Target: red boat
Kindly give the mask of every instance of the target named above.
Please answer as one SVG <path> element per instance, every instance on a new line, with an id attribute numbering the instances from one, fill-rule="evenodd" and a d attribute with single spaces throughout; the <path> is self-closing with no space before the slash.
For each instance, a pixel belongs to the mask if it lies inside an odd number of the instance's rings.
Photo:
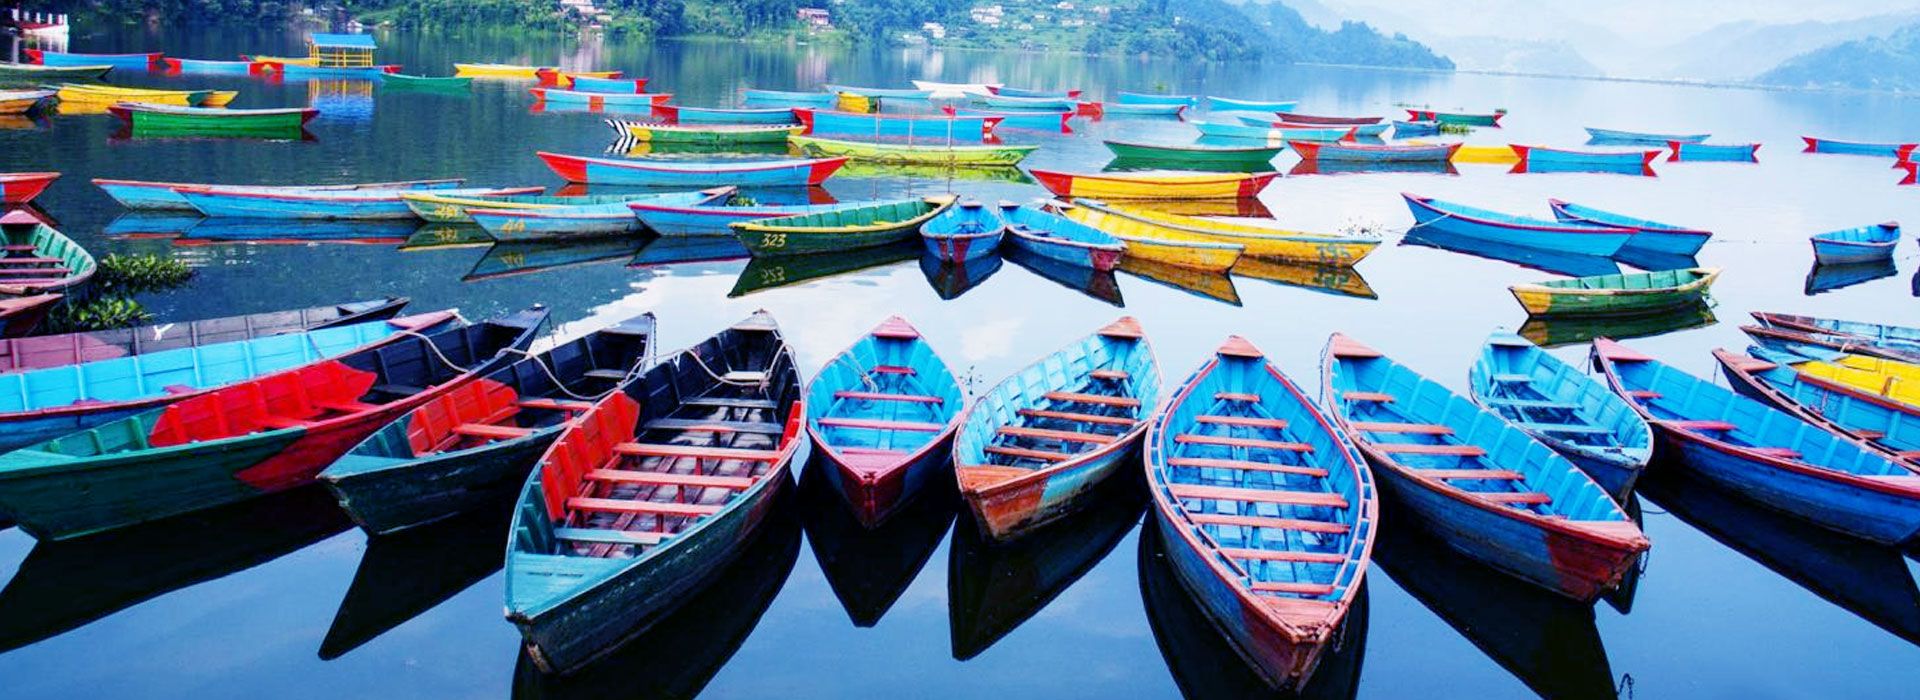
<path id="1" fill-rule="evenodd" d="M 1276 112 L 1280 120 L 1296 124 L 1364 126 L 1376 124 L 1382 121 L 1383 117 L 1342 117 L 1313 115 L 1294 112 Z"/>
<path id="2" fill-rule="evenodd" d="M 41 194 L 52 182 L 60 177 L 60 172 L 28 172 L 26 173 L 0 173 L 0 204 L 13 206 L 27 204 Z"/>

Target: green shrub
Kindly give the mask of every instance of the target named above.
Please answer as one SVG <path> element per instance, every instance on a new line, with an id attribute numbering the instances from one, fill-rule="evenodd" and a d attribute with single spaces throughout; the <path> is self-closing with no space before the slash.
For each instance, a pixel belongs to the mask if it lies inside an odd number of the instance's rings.
<path id="1" fill-rule="evenodd" d="M 122 295 L 127 295 L 174 288 L 184 284 L 193 277 L 194 271 L 184 263 L 174 259 L 151 254 L 125 255 L 116 253 L 99 260 L 95 283 L 102 291 Z"/>

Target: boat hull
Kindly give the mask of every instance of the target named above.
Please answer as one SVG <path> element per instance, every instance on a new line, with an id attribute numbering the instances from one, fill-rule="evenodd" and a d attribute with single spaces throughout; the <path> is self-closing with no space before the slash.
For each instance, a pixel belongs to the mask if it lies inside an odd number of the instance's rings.
<path id="1" fill-rule="evenodd" d="M 626 161 L 569 156 L 542 152 L 540 156 L 557 175 L 573 183 L 641 186 L 702 188 L 731 185 L 745 187 L 807 186 L 821 184 L 846 162 L 846 158 L 730 163 L 695 163 L 683 161 Z"/>
<path id="2" fill-rule="evenodd" d="M 1443 125 L 1498 127 L 1500 119 L 1504 116 L 1505 112 L 1497 112 L 1489 114 L 1473 114 L 1441 112 L 1430 110 L 1408 109 L 1410 121 L 1436 121 Z"/>
<path id="3" fill-rule="evenodd" d="M 372 535 L 388 534 L 484 507 L 504 507 L 524 483 L 535 462 L 558 437 L 561 429 L 555 427 L 514 439 L 489 444 L 483 447 L 413 460 L 389 468 L 353 469 L 356 461 L 381 459 L 348 454 L 335 463 L 340 469 L 323 473 L 321 480 L 356 524 Z"/>
<path id="4" fill-rule="evenodd" d="M 1743 144 L 1713 144 L 1670 142 L 1668 146 L 1671 152 L 1668 161 L 1730 162 L 1758 162 L 1757 152 L 1762 144 L 1757 143 Z"/>
<path id="5" fill-rule="evenodd" d="M 1591 226 L 1555 225 L 1551 222 L 1511 223 L 1472 217 L 1463 217 L 1430 204 L 1428 200 L 1410 195 L 1404 195 L 1416 222 L 1415 229 L 1424 228 L 1455 236 L 1522 247 L 1596 256 L 1614 255 L 1634 235 L 1631 230 Z"/>
<path id="6" fill-rule="evenodd" d="M 830 448 L 823 446 L 816 436 L 814 445 L 830 464 L 823 471 L 827 481 L 842 498 L 862 526 L 869 529 L 879 528 L 924 492 L 927 485 L 940 478 L 947 466 L 951 451 L 952 431 L 921 451 L 917 457 L 892 469 L 880 471 L 864 471 L 848 465 Z"/>
<path id="7" fill-rule="evenodd" d="M 1777 467 L 1769 458 L 1742 454 L 1739 450 L 1654 422 L 1663 446 L 1679 455 L 1687 468 L 1701 477 L 1767 507 L 1843 533 L 1855 535 L 1884 544 L 1897 544 L 1910 540 L 1920 529 L 1920 499 L 1870 490 Z"/>
<path id="8" fill-rule="evenodd" d="M 984 140 L 998 120 L 991 117 L 899 115 L 864 114 L 810 109 L 794 109 L 793 113 L 805 128 L 807 134 L 913 138 L 978 143 Z"/>
<path id="9" fill-rule="evenodd" d="M 1065 469 L 1049 470 L 1037 478 L 1025 478 L 987 490 L 961 489 L 967 504 L 984 536 L 998 542 L 1010 542 L 1062 518 L 1087 508 L 1090 504 L 1086 496 L 1124 467 L 1138 463 L 1140 438 L 1144 430 L 1144 424 L 1119 441 L 1116 447 L 1079 461 Z"/>
<path id="10" fill-rule="evenodd" d="M 856 160 L 890 164 L 977 166 L 1014 166 L 1038 149 L 1038 145 L 1018 146 L 955 146 L 857 142 L 799 136 L 793 136 L 788 139 L 804 156 L 819 158 L 828 157 L 844 157 Z"/>
<path id="11" fill-rule="evenodd" d="M 1271 169 L 1271 161 L 1285 148 L 1278 146 L 1243 148 L 1221 148 L 1169 146 L 1106 141 L 1105 144 L 1118 160 L 1141 162 L 1162 162 L 1179 165 L 1182 169 L 1203 169 L 1207 167 L 1227 167 L 1251 170 Z"/>
<path id="12" fill-rule="evenodd" d="M 1298 641 L 1270 622 L 1270 618 L 1246 606 L 1241 596 L 1212 570 L 1201 551 L 1165 535 L 1176 527 L 1165 508 L 1149 508 L 1155 523 L 1140 537 L 1161 537 L 1161 549 L 1182 587 L 1238 656 L 1273 689 L 1300 688 L 1311 678 L 1326 650 L 1325 640 L 1315 643 Z"/>
<path id="13" fill-rule="evenodd" d="M 1269 173 L 1203 175 L 1171 175 L 1081 174 L 1036 170 L 1029 171 L 1032 176 L 1056 196 L 1127 200 L 1187 199 L 1247 199 L 1256 197 L 1279 174 Z"/>
<path id="14" fill-rule="evenodd" d="M 961 234 L 936 236 L 923 233 L 922 240 L 928 252 L 941 261 L 965 263 L 984 259 L 993 255 L 1004 238 L 1004 228 L 989 232 L 974 234 Z"/>
<path id="15" fill-rule="evenodd" d="M 0 204 L 13 205 L 27 204 L 43 193 L 52 182 L 59 178 L 59 173 L 0 173 Z"/>
<path id="16" fill-rule="evenodd" d="M 1600 289 L 1575 289 L 1534 284 L 1515 285 L 1510 291 L 1531 316 L 1545 318 L 1572 317 L 1608 317 L 1650 315 L 1703 304 L 1719 271 L 1702 269 L 1697 277 L 1676 286 L 1648 289 L 1626 288 Z M 1666 273 L 1645 273 L 1645 275 L 1660 276 Z"/>

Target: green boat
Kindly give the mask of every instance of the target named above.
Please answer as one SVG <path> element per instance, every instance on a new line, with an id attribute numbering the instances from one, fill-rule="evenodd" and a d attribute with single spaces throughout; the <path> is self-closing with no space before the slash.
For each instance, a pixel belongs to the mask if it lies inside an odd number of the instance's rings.
<path id="1" fill-rule="evenodd" d="M 916 238 L 921 225 L 952 207 L 956 199 L 952 194 L 928 198 L 879 202 L 872 205 L 794 216 L 730 223 L 740 243 L 756 258 L 845 251 L 882 246 Z"/>
<path id="2" fill-rule="evenodd" d="M 0 62 L 0 82 L 33 81 L 35 85 L 47 80 L 100 80 L 114 67 L 109 65 L 50 66 L 4 62 Z"/>
<path id="3" fill-rule="evenodd" d="M 522 195 L 486 197 L 441 195 L 431 191 L 402 193 L 401 198 L 412 212 L 429 223 L 440 224 L 475 224 L 468 211 L 472 209 L 537 211 L 580 206 L 625 203 L 643 201 L 659 197 L 658 193 L 556 196 L 552 195 Z"/>
<path id="4" fill-rule="evenodd" d="M 981 182 L 997 182 L 1031 184 L 1032 180 L 1021 169 L 1011 166 L 995 166 L 904 164 L 886 164 L 874 162 L 850 160 L 834 176 L 840 179 L 904 179 Z"/>
<path id="5" fill-rule="evenodd" d="M 1516 285 L 1510 288 L 1515 297 L 1531 316 L 1536 318 L 1626 316 L 1653 314 L 1703 304 L 1710 286 L 1720 273 L 1719 268 L 1691 268 L 1628 274 L 1612 274 Z"/>
<path id="6" fill-rule="evenodd" d="M 109 111 L 124 122 L 135 136 L 190 136 L 297 139 L 304 137 L 304 125 L 319 113 L 313 108 L 237 109 L 168 106 L 123 101 L 110 107 Z"/>
<path id="7" fill-rule="evenodd" d="M 827 255 L 787 256 L 770 258 L 756 257 L 745 266 L 728 294 L 728 298 L 737 298 L 763 291 L 800 284 L 816 280 L 890 265 L 919 258 L 923 248 L 917 241 L 903 241 L 870 248 L 848 251 L 843 254 Z"/>
<path id="8" fill-rule="evenodd" d="M 668 124 L 619 120 L 606 120 L 622 138 L 644 143 L 707 146 L 728 146 L 776 144 L 784 146 L 789 136 L 799 133 L 803 127 L 792 125 L 739 124 Z"/>
<path id="9" fill-rule="evenodd" d="M 1235 170 L 1272 170 L 1271 161 L 1283 150 L 1285 146 L 1229 147 L 1214 147 L 1194 145 L 1160 145 L 1108 140 L 1103 142 L 1118 160 L 1146 164 L 1168 164 L 1182 169 L 1227 168 Z"/>
<path id="10" fill-rule="evenodd" d="M 417 76 L 394 73 L 380 75 L 380 79 L 384 87 L 414 90 L 447 91 L 468 91 L 474 78 L 469 77 L 453 76 L 447 77 Z"/>
<path id="11" fill-rule="evenodd" d="M 1036 145 L 943 145 L 851 141 L 794 135 L 787 140 L 804 155 L 811 157 L 847 157 L 854 160 L 890 164 L 991 166 L 1010 166 L 1018 164 L 1040 146 Z"/>

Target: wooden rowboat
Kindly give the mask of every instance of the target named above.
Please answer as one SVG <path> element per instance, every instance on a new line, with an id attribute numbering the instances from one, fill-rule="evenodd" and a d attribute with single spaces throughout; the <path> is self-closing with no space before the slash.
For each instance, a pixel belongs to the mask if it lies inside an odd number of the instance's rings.
<path id="1" fill-rule="evenodd" d="M 827 109 L 834 107 L 839 96 L 831 92 L 802 92 L 756 89 L 744 89 L 743 94 L 743 101 L 749 104 L 777 105 L 791 107 L 804 107 Z"/>
<path id="2" fill-rule="evenodd" d="M 1909 160 L 1911 156 L 1920 145 L 1915 143 L 1882 143 L 1847 141 L 1810 137 L 1801 137 L 1805 143 L 1804 153 L 1819 153 L 1861 155 L 1892 157 L 1902 161 Z"/>
<path id="3" fill-rule="evenodd" d="M 1238 654 L 1275 690 L 1297 689 L 1311 679 L 1365 582 L 1380 509 L 1372 473 L 1349 441 L 1276 366 L 1248 341 L 1234 335 L 1174 393 L 1154 418 L 1145 441 L 1148 486 L 1155 506 L 1151 511 L 1167 541 L 1166 558 L 1177 577 Z"/>
<path id="4" fill-rule="evenodd" d="M 0 340 L 0 373 L 6 373 L 65 366 L 259 338 L 391 319 L 410 302 L 405 296 L 308 308 L 124 328 Z"/>
<path id="5" fill-rule="evenodd" d="M 1002 86 L 998 83 L 950 83 L 922 80 L 911 80 L 916 89 L 931 92 L 930 97 L 941 99 L 957 99 L 967 97 L 990 97 L 996 95 L 996 90 Z"/>
<path id="6" fill-rule="evenodd" d="M 621 160 L 574 156 L 538 151 L 538 156 L 558 175 L 571 183 L 663 187 L 713 187 L 728 186 L 751 187 L 820 185 L 849 160 L 842 158 L 749 161 Z"/>
<path id="7" fill-rule="evenodd" d="M 1590 144 L 1622 144 L 1664 146 L 1674 143 L 1693 144 L 1701 143 L 1710 138 L 1710 134 L 1668 134 L 1615 130 L 1587 127 Z"/>
<path id="8" fill-rule="evenodd" d="M 944 115 L 868 114 L 800 108 L 793 108 L 792 113 L 806 129 L 805 134 L 866 136 L 870 137 L 894 137 L 976 143 L 982 142 L 999 122 L 999 118 Z"/>
<path id="9" fill-rule="evenodd" d="M 1626 216 L 1556 199 L 1549 199 L 1549 204 L 1556 218 L 1563 223 L 1581 223 L 1601 226 L 1631 229 L 1635 232 L 1622 247 L 1622 252 L 1642 252 L 1689 256 L 1696 255 L 1712 236 L 1711 232 Z"/>
<path id="10" fill-rule="evenodd" d="M 743 245 L 756 257 L 774 257 L 872 248 L 915 239 L 920 226 L 954 206 L 956 198 L 950 194 L 930 198 L 876 203 L 864 206 L 802 215 L 738 222 L 730 225 Z"/>
<path id="11" fill-rule="evenodd" d="M 1015 166 L 1037 149 L 1039 145 L 952 145 L 936 143 L 915 144 L 894 142 L 863 142 L 795 135 L 787 139 L 802 155 L 813 157 L 845 157 L 858 161 L 891 164 L 964 166 Z"/>
<path id="12" fill-rule="evenodd" d="M 8 116 L 25 115 L 57 100 L 56 91 L 50 90 L 0 90 L 0 116 Z"/>
<path id="13" fill-rule="evenodd" d="M 1036 205 L 1017 206 L 1002 204 L 1001 215 L 1008 223 L 1009 243 L 1013 249 L 1021 250 L 1043 259 L 1101 273 L 1109 273 L 1117 266 L 1127 247 L 1122 241 L 1100 230 L 1061 216 Z M 1077 288 L 1086 286 L 1069 284 Z"/>
<path id="14" fill-rule="evenodd" d="M 444 179 L 332 185 L 250 185 L 249 186 L 119 180 L 97 178 L 91 181 L 123 207 L 136 210 L 198 211 L 174 190 L 210 187 L 244 188 L 267 191 L 311 191 L 442 190 L 458 188 L 464 183 L 464 179 Z"/>
<path id="15" fill-rule="evenodd" d="M 570 89 L 579 89 L 574 86 L 581 80 L 615 80 L 624 78 L 624 72 L 620 70 L 590 71 L 580 71 L 566 70 L 555 67 L 543 67 L 535 71 L 535 77 L 544 85 Z M 645 83 L 644 78 L 639 81 Z"/>
<path id="16" fill-rule="evenodd" d="M 1205 100 L 1207 108 L 1211 111 L 1239 111 L 1276 113 L 1281 112 L 1289 112 L 1297 107 L 1299 103 L 1295 100 L 1283 101 L 1257 100 L 1245 100 L 1211 96 L 1207 96 Z"/>
<path id="17" fill-rule="evenodd" d="M 1199 170 L 1235 169 L 1253 171 L 1273 168 L 1271 162 L 1285 146 L 1262 146 L 1218 147 L 1194 145 L 1171 145 L 1136 143 L 1107 140 L 1103 144 L 1115 155 L 1117 161 L 1152 163 L 1164 163 L 1184 169 Z"/>
<path id="18" fill-rule="evenodd" d="M 1014 110 L 1035 110 L 1052 112 L 1077 110 L 1078 102 L 1074 99 L 1062 97 L 1032 97 L 988 96 L 975 99 L 977 102 L 993 109 Z"/>
<path id="19" fill-rule="evenodd" d="M 1719 386 L 1687 374 L 1609 339 L 1594 342 L 1593 358 L 1611 387 L 1654 426 L 1665 449 L 1672 449 L 1686 468 L 1707 480 L 1767 506 L 1834 530 L 1884 544 L 1900 544 L 1920 533 L 1920 475 L 1874 449 Z"/>
<path id="20" fill-rule="evenodd" d="M 1792 330 L 1831 338 L 1834 349 L 1873 355 L 1912 362 L 1920 362 L 1920 328 L 1853 321 L 1820 318 L 1771 312 L 1753 312 L 1752 316 L 1766 327 Z"/>
<path id="21" fill-rule="evenodd" d="M 1854 353 L 1831 353 L 1792 344 L 1763 341 L 1764 346 L 1775 347 L 1807 359 L 1794 365 L 1796 372 L 1807 380 L 1914 407 L 1920 407 L 1920 364 Z"/>
<path id="22" fill-rule="evenodd" d="M 1506 214 L 1445 201 L 1402 193 L 1415 219 L 1414 231 L 1431 230 L 1442 234 L 1512 246 L 1593 256 L 1609 256 L 1615 254 L 1634 234 L 1634 230 L 1575 223 L 1570 224 Z"/>
<path id="23" fill-rule="evenodd" d="M 562 196 L 537 195 L 481 196 L 449 194 L 429 192 L 404 192 L 400 198 L 416 216 L 430 223 L 461 224 L 475 223 L 469 210 L 480 209 L 526 211 L 558 210 L 585 206 L 655 201 L 661 194 L 566 195 Z M 728 196 L 734 192 L 734 188 L 722 188 Z"/>
<path id="24" fill-rule="evenodd" d="M 1523 172 L 1536 167 L 1544 170 L 1588 167 L 1625 170 L 1638 169 L 1652 175 L 1651 165 L 1662 152 L 1658 150 L 1630 151 L 1620 152 L 1578 151 L 1517 144 L 1510 144 L 1511 148 L 1519 159 L 1519 168 L 1515 172 Z"/>
<path id="25" fill-rule="evenodd" d="M 649 231 L 664 237 L 724 237 L 729 245 L 738 246 L 730 223 L 826 212 L 839 209 L 862 207 L 877 202 L 863 201 L 807 205 L 756 205 L 738 206 L 728 202 L 696 207 L 666 205 L 658 201 L 633 202 L 628 206 Z M 744 255 L 745 249 L 735 248 Z"/>
<path id="26" fill-rule="evenodd" d="M 629 207 L 631 199 L 602 203 L 527 209 L 499 205 L 468 208 L 467 215 L 498 242 L 509 243 L 578 239 L 624 235 L 637 232 L 642 225 Z M 703 191 L 664 193 L 645 196 L 647 200 L 670 206 L 697 207 L 721 202 L 734 195 L 736 188 L 722 187 Z"/>
<path id="27" fill-rule="evenodd" d="M 832 93 L 842 93 L 871 98 L 888 98 L 906 100 L 927 100 L 934 96 L 933 90 L 919 89 L 908 89 L 876 88 L 830 84 L 824 84 L 822 88 Z"/>
<path id="28" fill-rule="evenodd" d="M 844 498 L 861 524 L 870 530 L 879 527 L 940 477 L 967 398 L 950 370 L 915 328 L 897 316 L 889 318 L 827 363 L 806 387 L 808 434 L 830 465 L 825 471 L 826 481 Z"/>
<path id="29" fill-rule="evenodd" d="M 88 104 L 109 106 L 122 102 L 137 102 L 145 104 L 185 107 L 212 106 L 207 103 L 214 90 L 174 90 L 137 88 L 100 84 L 66 83 L 47 87 L 56 90 L 61 102 L 71 106 Z"/>
<path id="30" fill-rule="evenodd" d="M 1507 114 L 1502 110 L 1486 114 L 1444 112 L 1422 109 L 1407 109 L 1410 119 L 1414 121 L 1436 121 L 1444 125 L 1453 125 L 1499 127 L 1499 120 Z"/>
<path id="31" fill-rule="evenodd" d="M 1393 137 L 1397 139 L 1405 139 L 1411 137 L 1436 135 L 1440 133 L 1440 124 L 1436 121 L 1412 121 L 1392 120 Z M 1511 155 L 1510 150 L 1507 155 Z"/>
<path id="32" fill-rule="evenodd" d="M 1285 143 L 1305 160 L 1314 161 L 1381 163 L 1443 163 L 1451 161 L 1461 145 L 1457 143 L 1428 145 L 1390 145 L 1289 140 Z"/>
<path id="33" fill-rule="evenodd" d="M 1584 604 L 1619 586 L 1640 555 L 1649 548 L 1649 540 L 1606 491 L 1566 459 L 1506 421 L 1346 336 L 1334 333 L 1324 353 L 1322 404 L 1353 438 L 1374 468 L 1385 491 L 1407 505 L 1407 512 L 1456 551 L 1530 583 Z"/>
<path id="34" fill-rule="evenodd" d="M 644 94 L 648 79 L 644 78 L 597 77 L 567 73 L 560 76 L 558 85 L 577 92 L 621 94 Z"/>
<path id="35" fill-rule="evenodd" d="M 403 197 L 407 190 L 264 190 L 246 187 L 200 186 L 174 188 L 174 192 L 206 217 L 231 217 L 253 219 L 353 220 L 416 219 Z M 518 187 L 514 188 L 467 188 L 436 190 L 441 194 L 452 196 L 503 196 L 537 194 L 545 190 L 541 187 Z"/>
<path id="36" fill-rule="evenodd" d="M 378 76 L 383 88 L 399 88 L 413 90 L 430 90 L 463 91 L 470 90 L 473 78 L 466 76 L 417 76 L 398 73 L 383 73 Z"/>
<path id="37" fill-rule="evenodd" d="M 1164 264 L 1178 268 L 1210 273 L 1225 273 L 1231 270 L 1245 252 L 1245 245 L 1222 241 L 1214 237 L 1144 223 L 1089 207 L 1061 202 L 1051 202 L 1045 206 L 1054 213 L 1101 230 L 1127 244 L 1121 263 L 1130 259 Z"/>
<path id="38" fill-rule="evenodd" d="M 1315 140 L 1330 141 L 1347 140 L 1359 138 L 1376 139 L 1382 138 L 1391 125 L 1383 123 L 1356 125 L 1333 125 L 1293 122 L 1278 120 L 1263 116 L 1238 116 L 1240 124 L 1256 128 L 1285 130 L 1298 133 L 1296 140 Z"/>
<path id="39" fill-rule="evenodd" d="M 453 63 L 457 77 L 511 78 L 537 79 L 539 72 L 547 69 L 537 66 L 483 63 Z"/>
<path id="40" fill-rule="evenodd" d="M 128 70 L 141 71 L 151 70 L 159 66 L 163 54 L 159 52 L 103 54 L 58 52 L 38 49 L 26 48 L 21 51 L 28 62 L 47 66 L 90 67 L 104 65 Z"/>
<path id="41" fill-rule="evenodd" d="M 1304 114 L 1288 110 L 1276 110 L 1276 115 L 1283 121 L 1301 124 L 1362 126 L 1381 123 L 1385 117 L 1371 116 L 1351 117 Z"/>
<path id="42" fill-rule="evenodd" d="M 999 120 L 995 127 L 996 131 L 1003 129 L 1024 129 L 1063 133 L 1073 133 L 1069 122 L 1077 113 L 1073 111 L 998 111 L 955 108 L 949 108 L 956 116 L 973 117 Z"/>
<path id="43" fill-rule="evenodd" d="M 15 340 L 33 333 L 64 295 L 51 293 L 38 295 L 7 298 L 0 298 L 0 347 L 10 346 Z"/>
<path id="44" fill-rule="evenodd" d="M 1627 504 L 1636 482 L 1653 454 L 1653 431 L 1646 422 L 1606 386 L 1516 334 L 1497 332 L 1487 340 L 1469 374 L 1470 396 L 1478 406 L 1497 414 L 1563 455 L 1609 493 L 1617 503 Z"/>
<path id="45" fill-rule="evenodd" d="M 319 114 L 315 108 L 253 109 L 241 110 L 219 108 L 181 107 L 122 102 L 111 106 L 108 111 L 125 123 L 134 135 L 235 137 L 252 138 L 297 139 L 304 135 L 304 125 Z"/>
<path id="46" fill-rule="evenodd" d="M 1846 229 L 1818 234 L 1811 237 L 1816 263 L 1821 265 L 1872 262 L 1890 260 L 1900 239 L 1900 225 L 1896 222 L 1885 222 L 1880 224 Z"/>
<path id="47" fill-rule="evenodd" d="M 1309 141 L 1340 141 L 1354 138 L 1357 127 L 1346 126 L 1291 128 L 1277 128 L 1266 125 L 1257 126 L 1235 123 L 1197 121 L 1192 123 L 1202 136 L 1208 137 L 1266 141 L 1270 144 L 1279 144 L 1290 140 Z"/>
<path id="48" fill-rule="evenodd" d="M 1851 336 L 1811 332 L 1777 326 L 1747 325 L 1740 329 L 1761 345 L 1809 357 L 1835 357 L 1845 354 L 1852 354 L 1896 360 L 1910 364 L 1920 364 L 1920 353 L 1896 344 L 1877 344 L 1865 339 Z"/>
<path id="49" fill-rule="evenodd" d="M 1839 381 L 1829 373 L 1801 371 L 1801 367 L 1818 363 L 1799 354 L 1753 345 L 1745 356 L 1724 350 L 1713 351 L 1732 390 L 1882 452 L 1911 468 L 1920 465 L 1920 407 Z"/>
<path id="50" fill-rule="evenodd" d="M 1162 104 L 1130 103 L 1124 102 L 1092 103 L 1091 111 L 1102 116 L 1126 116 L 1179 118 L 1192 106 L 1188 104 Z"/>
<path id="51" fill-rule="evenodd" d="M 609 119 L 606 123 L 624 138 L 636 141 L 660 144 L 687 144 L 712 147 L 769 144 L 786 145 L 789 136 L 800 133 L 801 127 L 792 125 L 720 124 L 665 124 Z"/>
<path id="52" fill-rule="evenodd" d="M 975 201 L 963 201 L 927 221 L 920 229 L 921 239 L 934 258 L 943 262 L 964 263 L 992 256 L 1007 232 L 1008 224 L 1001 215 L 999 207 L 989 207 Z"/>
<path id="53" fill-rule="evenodd" d="M 562 106 L 584 107 L 588 111 L 622 111 L 651 112 L 672 98 L 672 94 L 622 94 L 581 92 L 551 88 L 534 87 L 527 90 L 541 103 Z"/>
<path id="54" fill-rule="evenodd" d="M 1149 208 L 1111 204 L 1084 198 L 1074 200 L 1076 207 L 1060 212 L 1071 219 L 1095 227 L 1130 242 L 1137 238 L 1159 240 L 1233 244 L 1244 247 L 1243 257 L 1249 257 L 1324 265 L 1351 266 L 1367 256 L 1380 244 L 1379 238 L 1301 232 L 1229 221 L 1160 213 Z"/>
<path id="55" fill-rule="evenodd" d="M 512 360 L 506 349 L 524 350 L 548 313 L 538 308 L 489 321 L 427 335 L 413 335 L 390 343 L 194 395 L 171 404 L 0 455 L 0 508 L 39 540 L 63 540 L 233 503 L 311 483 L 318 472 L 367 436 L 405 412 L 437 399 Z"/>
<path id="56" fill-rule="evenodd" d="M 655 318 L 644 313 L 532 355 L 525 355 L 402 415 L 374 432 L 318 475 L 357 524 L 371 535 L 388 534 L 505 502 L 525 484 L 530 468 L 577 415 L 645 369 L 655 350 Z"/>
<path id="57" fill-rule="evenodd" d="M 807 410 L 791 354 L 771 316 L 762 311 L 696 346 L 663 361 L 577 417 L 539 461 L 521 493 L 510 532 L 505 570 L 506 617 L 519 629 L 527 656 L 544 672 L 564 672 L 578 668 L 652 626 L 736 558 L 791 487 L 790 467 Z"/>
<path id="58" fill-rule="evenodd" d="M 1057 90 L 1044 90 L 1001 86 L 994 89 L 993 94 L 1011 97 L 1062 98 L 1078 99 L 1082 93 L 1080 89 Z"/>
<path id="59" fill-rule="evenodd" d="M 1762 145 L 1758 143 L 1738 144 L 1716 144 L 1669 142 L 1667 146 L 1672 154 L 1668 157 L 1668 162 L 1685 161 L 1722 162 L 1757 162 L 1757 152 Z"/>
<path id="60" fill-rule="evenodd" d="M 1028 173 L 1050 192 L 1061 197 L 1085 197 L 1115 200 L 1251 199 L 1256 197 L 1279 174 L 1275 173 L 1233 173 L 1199 174 L 1164 172 L 1118 173 L 1073 173 L 1029 168 Z"/>
<path id="61" fill-rule="evenodd" d="M 1128 465 L 1160 396 L 1161 375 L 1146 337 L 1135 319 L 1124 317 L 999 383 L 968 410 L 954 443 L 953 458 L 960 490 L 985 537 L 1001 542 L 1013 541 L 1051 522 L 1088 506 L 1083 496 Z"/>
<path id="62" fill-rule="evenodd" d="M 23 172 L 21 173 L 0 173 L 0 204 L 14 206 L 23 205 L 31 202 L 38 196 L 54 181 L 61 177 L 59 172 Z"/>
<path id="63" fill-rule="evenodd" d="M 1719 268 L 1693 268 L 1652 272 L 1602 275 L 1517 284 L 1508 289 L 1532 317 L 1597 317 L 1651 315 L 1682 308 L 1697 307 L 1705 303 L 1709 289 L 1720 273 Z"/>
<path id="64" fill-rule="evenodd" d="M 38 84 L 42 81 L 55 79 L 102 80 L 115 67 L 110 64 L 77 65 L 73 66 L 50 66 L 28 63 L 0 62 L 0 79 L 9 80 L 17 80 L 23 83 Z"/>
<path id="65" fill-rule="evenodd" d="M 1198 106 L 1199 102 L 1193 95 L 1163 95 L 1121 91 L 1118 95 L 1117 103 L 1126 105 L 1179 106 L 1192 108 Z"/>
<path id="66" fill-rule="evenodd" d="M 96 271 L 96 260 L 85 248 L 23 209 L 15 209 L 0 215 L 0 295 L 22 296 L 56 292 L 71 295 L 84 289 Z"/>
<path id="67" fill-rule="evenodd" d="M 161 63 L 161 70 L 170 75 L 262 75 L 277 69 L 269 64 L 250 60 L 207 60 L 172 58 L 162 58 Z"/>

